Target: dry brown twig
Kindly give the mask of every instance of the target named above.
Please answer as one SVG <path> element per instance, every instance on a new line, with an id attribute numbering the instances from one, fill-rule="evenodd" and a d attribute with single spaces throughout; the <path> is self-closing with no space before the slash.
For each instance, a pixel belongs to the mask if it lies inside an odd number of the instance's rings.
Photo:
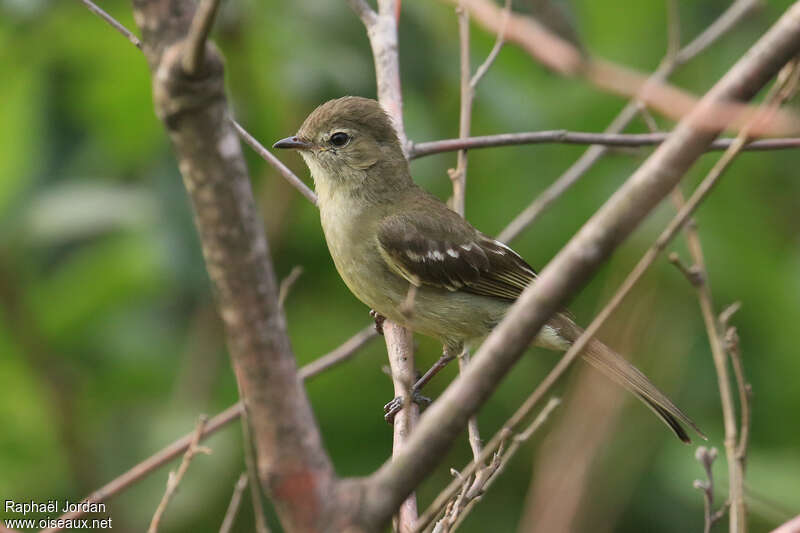
<path id="1" fill-rule="evenodd" d="M 701 242 L 695 224 L 690 224 L 685 228 L 689 249 L 694 265 L 686 268 L 674 254 L 671 260 L 685 274 L 696 290 L 711 349 L 718 381 L 725 433 L 724 440 L 729 481 L 730 533 L 745 533 L 747 526 L 744 481 L 745 451 L 739 444 L 746 446 L 746 440 L 738 440 L 739 431 L 735 419 L 735 403 L 731 389 L 724 338 L 725 333 L 714 311 L 711 291 L 704 260 Z M 742 147 L 748 142 L 753 128 L 757 127 L 757 121 L 774 113 L 782 103 L 792 95 L 797 87 L 800 72 L 796 60 L 787 64 L 780 72 L 763 105 L 764 112 L 743 127 L 736 140 L 718 161 L 708 174 L 716 179 L 728 168 Z M 739 385 L 742 416 L 747 411 L 747 422 L 749 426 L 749 400 L 740 361 L 737 357 L 737 381 Z M 680 189 L 676 188 L 673 197 L 678 209 L 683 209 L 685 205 Z M 732 313 L 725 313 L 726 321 Z"/>
<path id="2" fill-rule="evenodd" d="M 234 523 L 241 503 L 242 495 L 248 484 L 248 474 L 245 470 L 240 476 L 235 484 L 231 499 L 219 531 L 219 533 L 230 533 Z"/>
<path id="3" fill-rule="evenodd" d="M 458 527 L 482 494 L 487 490 L 500 474 L 521 445 L 546 421 L 551 413 L 560 403 L 560 399 L 552 397 L 529 426 L 520 431 L 519 426 L 531 413 L 536 403 L 529 397 L 507 421 L 482 450 L 479 455 L 463 468 L 461 472 L 451 469 L 455 478 L 446 488 L 441 491 L 415 524 L 413 532 L 420 533 L 444 511 L 446 515 L 434 525 L 442 531 L 448 531 L 440 528 Z M 476 476 L 474 482 L 468 483 L 479 467 L 488 474 L 480 477 Z M 488 460 L 488 466 L 483 466 Z"/>
<path id="4" fill-rule="evenodd" d="M 196 429 L 192 440 L 188 448 L 185 453 L 177 471 L 170 471 L 168 478 L 166 490 L 153 516 L 148 529 L 148 533 L 157 533 L 161 519 L 191 463 L 194 457 L 198 454 L 211 454 L 211 449 L 204 446 L 199 446 L 208 418 L 202 414 L 198 421 Z"/>
<path id="5" fill-rule="evenodd" d="M 704 502 L 704 533 L 710 533 L 712 526 L 724 516 L 728 503 L 724 504 L 718 511 L 713 511 L 714 493 L 713 463 L 717 457 L 718 453 L 716 448 L 707 449 L 704 445 L 697 448 L 695 455 L 696 460 L 703 466 L 706 476 L 706 480 L 695 480 L 693 484 L 694 488 L 702 491 Z"/>
<path id="6" fill-rule="evenodd" d="M 278 303 L 280 307 L 283 307 L 290 291 L 292 287 L 302 274 L 303 270 L 302 266 L 296 264 L 292 269 L 288 275 L 281 281 L 279 286 Z"/>
<path id="7" fill-rule="evenodd" d="M 503 13 L 504 21 L 498 32 L 495 43 L 484 62 L 478 67 L 473 75 L 471 71 L 470 56 L 469 15 L 463 5 L 459 2 L 456 12 L 458 24 L 460 59 L 460 94 L 459 139 L 467 139 L 470 134 L 472 110 L 476 87 L 486 74 L 498 55 L 505 41 L 505 29 L 511 13 L 511 0 L 506 0 Z M 449 520 L 438 522 L 436 530 L 448 531 L 454 525 L 471 486 L 483 486 L 496 468 L 495 460 L 484 466 L 480 460 L 482 442 L 476 416 L 471 416 L 467 423 L 468 441 L 478 468 L 475 476 L 462 479 L 463 488 L 461 495 L 455 500 L 447 514 Z M 451 203 L 451 208 L 463 217 L 465 213 L 465 203 L 467 168 L 467 149 L 459 149 L 456 167 L 448 170 L 453 192 Z M 464 348 L 458 358 L 459 372 L 463 372 L 470 359 L 468 348 Z M 413 150 L 412 144 L 408 151 Z"/>

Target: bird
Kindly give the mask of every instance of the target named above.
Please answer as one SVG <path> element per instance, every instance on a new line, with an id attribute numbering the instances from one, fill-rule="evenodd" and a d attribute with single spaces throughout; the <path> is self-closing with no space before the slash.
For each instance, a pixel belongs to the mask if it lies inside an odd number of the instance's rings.
<path id="1" fill-rule="evenodd" d="M 376 100 L 355 96 L 347 96 L 322 103 L 307 117 L 295 135 L 277 141 L 273 148 L 297 150 L 309 169 L 315 186 L 323 233 L 337 271 L 352 294 L 378 314 L 413 331 L 441 341 L 445 355 L 452 358 L 465 348 L 479 344 L 504 317 L 508 309 L 537 275 L 533 268 L 509 246 L 479 231 L 446 204 L 416 184 L 390 116 Z M 684 423 L 706 438 L 694 422 L 632 364 L 601 341 L 592 339 L 582 353 L 582 358 L 625 388 L 652 410 L 682 442 L 691 443 Z M 551 350 L 566 351 L 583 331 L 566 310 L 553 316 L 535 337 L 534 344 Z"/>

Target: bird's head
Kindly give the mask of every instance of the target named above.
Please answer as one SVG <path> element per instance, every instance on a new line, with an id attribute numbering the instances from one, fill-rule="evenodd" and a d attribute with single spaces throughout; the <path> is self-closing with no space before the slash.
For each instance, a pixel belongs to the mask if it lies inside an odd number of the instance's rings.
<path id="1" fill-rule="evenodd" d="M 289 148 L 298 150 L 310 169 L 318 189 L 343 188 L 353 191 L 360 189 L 405 187 L 410 181 L 407 163 L 391 119 L 377 101 L 361 97 L 347 96 L 321 104 L 307 117 L 295 136 L 282 139 L 274 144 L 274 148 Z"/>

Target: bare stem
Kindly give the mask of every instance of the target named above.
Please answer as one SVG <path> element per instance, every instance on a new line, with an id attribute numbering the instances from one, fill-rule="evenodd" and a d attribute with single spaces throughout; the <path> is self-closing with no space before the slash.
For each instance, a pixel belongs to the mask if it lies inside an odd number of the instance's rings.
<path id="1" fill-rule="evenodd" d="M 446 152 L 494 147 L 553 143 L 558 144 L 593 145 L 609 148 L 617 147 L 632 148 L 660 145 L 668 137 L 668 133 L 655 133 L 633 134 L 581 132 L 562 130 L 547 130 L 530 132 L 510 133 L 449 139 L 412 144 L 409 157 L 413 159 Z M 758 140 L 750 143 L 743 149 L 747 151 L 760 151 L 793 149 L 800 148 L 800 138 L 790 137 Z M 733 138 L 720 138 L 709 145 L 709 151 L 721 151 L 727 149 L 736 140 Z"/>
<path id="2" fill-rule="evenodd" d="M 718 382 L 725 434 L 724 440 L 729 479 L 730 525 L 730 533 L 743 533 L 747 530 L 746 509 L 744 494 L 744 457 L 738 448 L 734 401 L 729 378 L 727 358 L 720 326 L 713 308 L 713 300 L 709 283 L 707 277 L 702 248 L 699 235 L 694 225 L 690 225 L 685 228 L 689 250 L 702 282 L 695 284 L 703 318 L 710 344 Z M 795 61 L 785 67 L 779 76 L 779 80 L 772 88 L 766 98 L 765 109 L 765 116 L 773 113 L 784 100 L 790 96 L 796 87 L 798 74 Z M 719 176 L 727 169 L 741 148 L 747 141 L 754 122 L 750 121 L 742 130 L 737 137 L 736 141 L 711 170 L 710 175 Z M 676 204 L 681 210 L 685 207 L 680 189 L 676 188 L 674 196 Z"/>
<path id="3" fill-rule="evenodd" d="M 393 427 L 393 454 L 397 453 L 403 446 L 416 424 L 420 414 L 419 407 L 413 400 L 411 390 L 415 380 L 413 353 L 413 337 L 410 331 L 403 328 L 392 322 L 387 321 L 384 325 L 384 330 L 395 396 L 403 398 L 403 408 L 394 416 Z M 396 530 L 400 533 L 409 533 L 411 527 L 417 519 L 417 504 L 415 496 L 412 492 L 409 497 L 405 499 L 398 510 L 396 520 Z"/>
<path id="4" fill-rule="evenodd" d="M 129 40 L 133 45 L 140 49 L 142 48 L 140 40 L 130 31 L 109 14 L 90 0 L 80 0 L 92 13 L 96 14 Z"/>
<path id="5" fill-rule="evenodd" d="M 192 440 L 188 448 L 185 453 L 177 471 L 169 473 L 166 490 L 155 512 L 148 529 L 148 533 L 157 533 L 160 521 L 166 509 L 195 455 L 199 453 L 210 454 L 210 449 L 198 445 L 203 434 L 205 425 L 207 421 L 207 417 L 203 414 L 199 420 Z"/>
<path id="6" fill-rule="evenodd" d="M 219 531 L 219 533 L 230 533 L 236 518 L 241 503 L 242 495 L 248 484 L 248 476 L 247 472 L 243 472 L 238 479 L 234 486 L 234 490 L 228 507 Z"/>
<path id="7" fill-rule="evenodd" d="M 297 190 L 314 205 L 318 205 L 316 195 L 306 184 L 275 156 L 261 144 L 237 122 L 231 118 L 231 121 L 237 134 L 266 161 L 272 166 Z"/>
<path id="8" fill-rule="evenodd" d="M 500 453 L 503 461 L 507 461 L 516 451 L 520 444 L 545 422 L 550 414 L 560 403 L 559 398 L 551 398 L 530 426 L 522 431 L 518 431 L 521 422 L 529 416 L 538 401 L 537 391 L 530 395 L 480 452 L 479 456 L 468 464 L 464 468 L 446 488 L 440 492 L 428 508 L 420 517 L 414 528 L 414 533 L 422 531 L 441 511 L 448 503 L 463 487 L 463 482 L 471 476 L 488 460 L 496 453 Z M 510 453 L 502 454 L 502 449 L 506 443 L 516 435 L 524 435 Z M 496 476 L 488 476 L 485 481 L 486 484 Z"/>
<path id="9" fill-rule="evenodd" d="M 210 33 L 221 0 L 203 0 L 198 7 L 193 19 L 186 39 L 184 53 L 182 60 L 182 65 L 185 73 L 196 76 L 204 60 L 205 55 L 206 41 Z"/>
<path id="10" fill-rule="evenodd" d="M 280 281 L 278 299 L 279 306 L 283 307 L 290 291 L 292 287 L 297 280 L 303 273 L 303 268 L 297 264 L 284 279 Z"/>
<path id="11" fill-rule="evenodd" d="M 470 87 L 474 90 L 493 64 L 502 48 L 505 43 L 505 34 L 511 14 L 511 0 L 505 0 L 503 15 L 503 20 L 501 23 L 500 30 L 497 35 L 495 43 L 489 54 L 485 60 L 476 70 L 470 81 Z"/>

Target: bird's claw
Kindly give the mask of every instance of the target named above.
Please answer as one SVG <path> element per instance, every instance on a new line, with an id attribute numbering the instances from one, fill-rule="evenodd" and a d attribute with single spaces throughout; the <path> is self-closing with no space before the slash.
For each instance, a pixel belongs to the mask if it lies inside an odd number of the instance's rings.
<path id="1" fill-rule="evenodd" d="M 404 406 L 404 399 L 401 395 L 388 402 L 384 407 L 384 418 L 387 423 L 392 424 L 396 415 Z M 412 401 L 422 407 L 426 407 L 432 403 L 431 399 L 423 395 L 417 391 L 412 391 Z"/>
<path id="2" fill-rule="evenodd" d="M 383 324 L 386 318 L 373 309 L 369 310 L 369 314 L 373 319 L 375 323 L 375 329 L 379 335 L 384 335 L 383 328 Z"/>

